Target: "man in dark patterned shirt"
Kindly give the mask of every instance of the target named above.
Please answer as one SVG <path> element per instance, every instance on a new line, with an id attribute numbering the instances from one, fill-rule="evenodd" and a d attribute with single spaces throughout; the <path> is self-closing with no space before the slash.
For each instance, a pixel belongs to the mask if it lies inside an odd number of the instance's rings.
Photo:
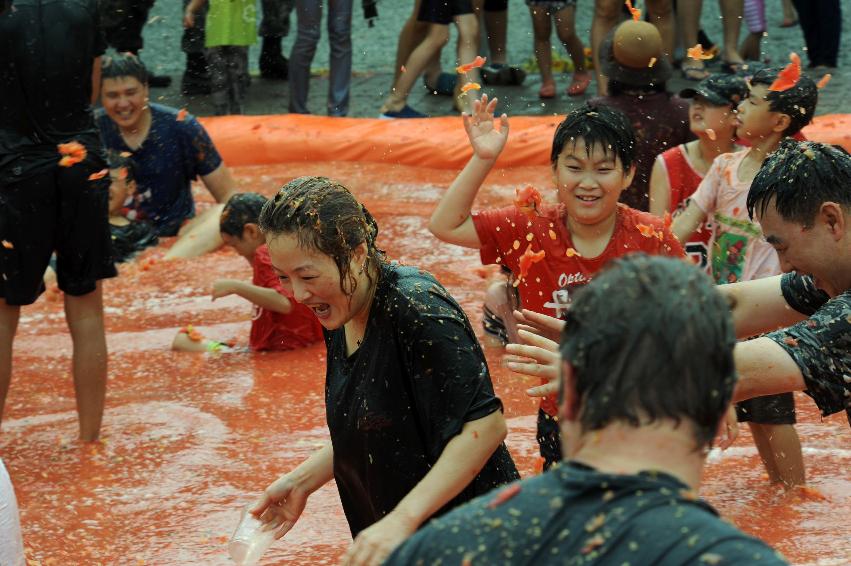
<path id="1" fill-rule="evenodd" d="M 708 449 L 729 403 L 735 383 L 734 330 L 726 303 L 707 277 L 688 263 L 675 259 L 634 254 L 615 261 L 576 295 L 562 332 L 557 364 L 560 368 L 559 422 L 565 462 L 542 474 L 487 494 L 430 522 L 394 551 L 385 565 L 510 564 L 514 565 L 727 564 L 781 565 L 786 562 L 768 546 L 719 518 L 711 506 L 696 497 Z"/>
<path id="2" fill-rule="evenodd" d="M 777 251 L 785 274 L 777 277 L 724 286 L 721 291 L 731 296 L 738 337 L 744 337 L 769 332 L 766 336 L 738 344 L 735 355 L 740 379 L 734 396 L 736 400 L 794 390 L 804 390 L 816 403 L 824 416 L 846 410 L 851 421 L 851 267 L 851 156 L 841 148 L 817 143 L 785 140 L 777 151 L 767 158 L 753 182 L 748 195 L 748 210 L 759 221 L 766 239 Z"/>

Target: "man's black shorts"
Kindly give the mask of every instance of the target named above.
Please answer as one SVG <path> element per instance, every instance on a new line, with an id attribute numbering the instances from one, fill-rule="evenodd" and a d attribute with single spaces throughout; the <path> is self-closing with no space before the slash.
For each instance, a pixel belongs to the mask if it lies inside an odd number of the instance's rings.
<path id="1" fill-rule="evenodd" d="M 739 422 L 751 422 L 757 424 L 795 424 L 796 416 L 793 392 L 751 398 L 736 404 L 736 413 Z"/>
<path id="2" fill-rule="evenodd" d="M 557 419 L 549 415 L 541 409 L 539 409 L 537 423 L 537 442 L 538 440 L 541 455 L 544 459 L 544 465 L 543 467 L 545 471 L 555 464 L 562 460 L 562 454 L 560 436 L 560 428 Z"/>
<path id="3" fill-rule="evenodd" d="M 43 275 L 53 252 L 57 254 L 57 280 L 59 288 L 70 296 L 82 296 L 95 290 L 97 281 L 118 275 L 113 263 L 108 217 L 109 175 L 97 180 L 89 180 L 89 176 L 107 167 L 104 161 L 97 153 L 90 152 L 86 160 L 70 167 L 56 166 L 46 171 L 10 185 L 0 185 L 0 238 L 4 242 L 0 252 L 0 296 L 10 305 L 31 305 L 44 290 Z"/>
<path id="4" fill-rule="evenodd" d="M 473 13 L 473 8 L 471 0 L 422 0 L 418 17 L 418 21 L 427 22 L 445 25 L 452 23 L 454 17 L 460 15 Z"/>

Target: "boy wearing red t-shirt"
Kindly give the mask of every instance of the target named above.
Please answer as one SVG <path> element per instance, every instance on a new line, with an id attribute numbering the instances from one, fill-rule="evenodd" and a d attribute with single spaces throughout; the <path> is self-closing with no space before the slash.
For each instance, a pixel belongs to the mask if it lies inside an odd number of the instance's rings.
<path id="1" fill-rule="evenodd" d="M 543 203 L 535 190 L 519 191 L 516 206 L 471 213 L 471 208 L 480 187 L 505 145 L 508 135 L 508 117 L 503 113 L 497 130 L 493 114 L 497 100 L 489 101 L 485 95 L 475 103 L 473 114 L 462 118 L 475 154 L 446 192 L 432 215 L 429 228 L 442 241 L 480 250 L 482 262 L 502 264 L 513 272 L 523 308 L 550 315 L 561 316 L 569 306 L 572 290 L 587 283 L 611 259 L 635 252 L 682 257 L 684 251 L 660 218 L 618 204 L 619 195 L 630 185 L 634 175 L 635 136 L 628 119 L 614 108 L 584 106 L 571 112 L 559 126 L 554 136 L 551 157 L 553 177 L 557 190 L 558 204 Z M 538 440 L 546 468 L 561 459 L 555 398 L 544 398 L 538 420 Z"/>
<path id="2" fill-rule="evenodd" d="M 252 351 L 273 350 L 289 350 L 306 346 L 323 338 L 321 326 L 311 310 L 295 301 L 292 296 L 287 295 L 272 267 L 264 236 L 257 225 L 259 214 L 267 199 L 258 193 L 238 193 L 230 198 L 223 209 L 220 220 L 220 231 L 225 244 L 232 247 L 253 265 L 253 277 L 251 282 L 222 278 L 213 284 L 212 300 L 233 294 L 241 296 L 252 303 L 254 307 L 249 344 Z M 223 349 L 221 343 L 205 339 L 190 327 L 180 330 L 173 343 L 173 349 L 184 351 L 213 351 Z"/>
<path id="3" fill-rule="evenodd" d="M 727 74 L 712 74 L 694 87 L 685 89 L 679 93 L 680 98 L 691 99 L 689 110 L 690 129 L 697 139 L 670 149 L 658 155 L 652 170 L 650 182 L 650 212 L 661 217 L 668 213 L 673 213 L 675 217 L 684 210 L 717 156 L 736 151 L 736 107 L 748 94 L 747 84 L 743 77 Z M 713 232 L 713 222 L 709 218 L 683 243 L 687 254 L 702 269 L 708 270 L 709 245 Z"/>

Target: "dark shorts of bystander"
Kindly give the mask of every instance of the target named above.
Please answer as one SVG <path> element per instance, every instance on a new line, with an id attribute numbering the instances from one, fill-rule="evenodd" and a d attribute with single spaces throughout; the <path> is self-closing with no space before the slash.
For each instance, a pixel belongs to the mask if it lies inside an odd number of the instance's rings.
<path id="1" fill-rule="evenodd" d="M 449 25 L 455 16 L 473 13 L 474 12 L 471 0 L 423 0 L 420 9 L 418 16 L 418 21 L 427 22 L 444 25 Z"/>
<path id="2" fill-rule="evenodd" d="M 776 425 L 787 424 L 791 425 L 796 423 L 796 413 L 793 393 L 789 392 L 781 394 L 757 397 L 740 402 L 736 404 L 736 413 L 739 422 L 749 422 L 757 424 L 769 424 Z"/>
<path id="3" fill-rule="evenodd" d="M 100 155 L 89 153 L 89 157 L 83 162 L 71 167 L 55 167 L 16 183 L 0 187 L 0 237 L 3 241 L 3 247 L 0 251 L 0 296 L 10 305 L 31 305 L 44 290 L 43 277 L 53 252 L 57 254 L 57 280 L 59 288 L 68 295 L 81 296 L 94 291 L 98 280 L 116 276 L 117 272 L 113 264 L 110 229 L 108 223 L 109 176 L 90 181 L 89 176 L 107 167 Z"/>

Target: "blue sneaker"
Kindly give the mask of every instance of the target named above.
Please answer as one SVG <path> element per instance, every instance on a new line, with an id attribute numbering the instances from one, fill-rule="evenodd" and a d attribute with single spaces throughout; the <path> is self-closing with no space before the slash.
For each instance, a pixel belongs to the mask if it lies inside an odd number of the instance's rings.
<path id="1" fill-rule="evenodd" d="M 420 112 L 407 105 L 405 105 L 402 110 L 398 111 L 385 112 L 379 115 L 379 118 L 384 119 L 393 119 L 416 118 L 426 118 L 429 116 Z"/>

